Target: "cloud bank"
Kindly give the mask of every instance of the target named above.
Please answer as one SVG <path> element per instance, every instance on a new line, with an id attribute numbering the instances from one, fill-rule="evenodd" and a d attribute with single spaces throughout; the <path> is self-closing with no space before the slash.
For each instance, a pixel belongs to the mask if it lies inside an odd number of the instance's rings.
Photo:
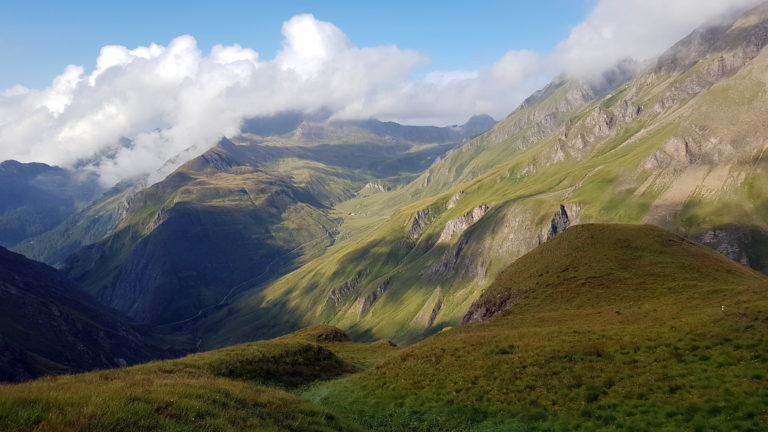
<path id="1" fill-rule="evenodd" d="M 526 50 L 506 52 L 499 60 L 476 71 L 441 71 L 414 78 L 414 70 L 430 61 L 421 54 L 393 46 L 356 47 L 338 27 L 308 15 L 297 15 L 283 24 L 283 44 L 275 59 L 263 60 L 256 51 L 239 45 L 215 46 L 205 55 L 191 35 L 179 36 L 164 46 L 155 43 L 133 49 L 122 46 L 103 46 L 91 72 L 80 66 L 69 65 L 44 91 L 17 86 L 0 92 L 0 160 L 38 161 L 97 173 L 104 187 L 121 180 L 150 175 L 150 181 L 158 180 L 182 163 L 206 150 L 224 135 L 236 134 L 243 119 L 288 110 L 312 111 L 329 107 L 337 118 L 377 118 L 413 124 L 458 124 L 473 114 L 487 113 L 499 118 L 511 112 L 519 102 L 562 70 L 580 77 L 599 72 L 631 54 L 639 60 L 655 56 L 704 21 L 757 2 L 753 0 L 602 0 L 551 54 L 542 55 Z"/>
<path id="2" fill-rule="evenodd" d="M 555 54 L 558 66 L 567 73 L 575 76 L 588 77 L 605 69 L 628 57 L 641 61 L 657 56 L 697 27 L 707 22 L 733 14 L 743 12 L 765 0 L 601 0 L 584 21 L 574 28 L 567 39 L 560 43 Z"/>

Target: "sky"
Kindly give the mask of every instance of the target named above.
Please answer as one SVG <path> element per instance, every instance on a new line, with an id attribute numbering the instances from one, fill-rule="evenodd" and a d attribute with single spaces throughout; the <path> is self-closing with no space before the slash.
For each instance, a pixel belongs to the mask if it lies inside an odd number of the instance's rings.
<path id="1" fill-rule="evenodd" d="M 105 188 L 123 180 L 148 176 L 150 181 L 160 180 L 174 168 L 214 145 L 222 137 L 238 133 L 242 119 L 293 110 L 306 111 L 331 110 L 333 119 L 373 118 L 410 124 L 441 125 L 460 124 L 474 114 L 488 113 L 499 120 L 511 112 L 522 100 L 560 73 L 574 79 L 593 80 L 626 58 L 642 61 L 652 59 L 702 23 L 754 6 L 760 0 L 572 0 L 440 2 L 290 2 L 174 2 L 30 1 L 2 0 L 0 10 L 0 160 L 38 161 L 96 174 Z"/>
<path id="2" fill-rule="evenodd" d="M 189 34 L 195 37 L 200 48 L 205 51 L 218 44 L 237 44 L 254 49 L 264 58 L 273 58 L 280 48 L 282 23 L 295 15 L 310 13 L 320 20 L 334 23 L 358 46 L 392 45 L 416 51 L 432 60 L 415 71 L 420 75 L 437 70 L 474 70 L 497 59 L 510 49 L 527 49 L 543 53 L 550 52 L 589 11 L 596 0 L 504 1 L 415 1 L 392 0 L 376 2 L 345 1 L 160 1 L 135 0 L 130 2 L 3 0 L 0 5 L 0 89 L 19 84 L 32 88 L 43 88 L 70 63 L 92 68 L 100 48 L 105 45 L 141 46 L 154 42 L 164 45 L 179 35 Z"/>

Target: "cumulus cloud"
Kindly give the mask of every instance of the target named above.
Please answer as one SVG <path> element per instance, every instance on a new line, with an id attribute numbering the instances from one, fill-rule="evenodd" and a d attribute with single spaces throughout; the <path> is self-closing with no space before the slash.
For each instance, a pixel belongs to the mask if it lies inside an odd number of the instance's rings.
<path id="1" fill-rule="evenodd" d="M 164 46 L 155 43 L 131 49 L 115 45 L 102 47 L 92 72 L 80 66 L 69 66 L 43 91 L 16 86 L 0 92 L 0 160 L 39 161 L 96 173 L 105 187 L 132 177 L 149 176 L 150 181 L 158 180 L 182 163 L 209 148 L 222 136 L 237 134 L 242 119 L 290 110 L 311 111 L 329 108 L 335 118 L 378 118 L 413 124 L 455 124 L 476 113 L 488 113 L 498 118 L 506 115 L 523 99 L 562 70 L 581 76 L 615 64 L 629 53 L 640 59 L 656 55 L 703 21 L 732 10 L 754 4 L 754 0 L 670 0 L 601 0 L 590 14 L 552 54 L 544 56 L 527 50 L 508 51 L 496 62 L 474 71 L 441 71 L 414 78 L 417 68 L 429 62 L 422 54 L 392 46 L 357 47 L 332 23 L 320 21 L 309 15 L 297 15 L 283 24 L 283 46 L 274 59 L 263 60 L 256 51 L 239 45 L 215 46 L 207 53 L 203 53 L 192 36 L 180 36 Z"/>

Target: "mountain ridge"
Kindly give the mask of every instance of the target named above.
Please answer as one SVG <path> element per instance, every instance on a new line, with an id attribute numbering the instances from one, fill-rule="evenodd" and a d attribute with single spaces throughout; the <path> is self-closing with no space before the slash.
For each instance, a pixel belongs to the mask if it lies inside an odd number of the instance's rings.
<path id="1" fill-rule="evenodd" d="M 456 325 L 474 300 L 508 264 L 548 239 L 551 226 L 564 210 L 571 225 L 591 222 L 652 223 L 709 246 L 764 272 L 768 222 L 761 214 L 765 184 L 762 154 L 764 128 L 759 119 L 765 105 L 761 89 L 765 88 L 767 24 L 761 7 L 716 28 L 717 39 L 699 37 L 709 30 L 697 30 L 633 78 L 595 101 L 577 84 L 554 83 L 484 135 L 448 153 L 416 180 L 402 188 L 372 197 L 358 197 L 342 205 L 350 211 L 340 228 L 340 240 L 324 254 L 256 292 L 247 292 L 229 308 L 208 320 L 206 335 L 210 347 L 276 334 L 318 321 L 336 325 L 362 338 L 392 338 L 397 342 L 415 341 L 446 326 Z M 698 60 L 667 68 L 668 58 L 688 46 L 694 46 Z M 576 88 L 574 103 L 562 103 L 570 88 Z M 732 125 L 723 110 L 744 120 Z M 525 128 L 527 115 L 540 122 Z M 487 145 L 496 133 L 500 144 Z M 356 304 L 369 304 L 362 315 Z M 340 302 L 338 294 L 344 292 L 347 299 Z M 419 322 L 431 322 L 426 330 Z M 434 314 L 434 319 L 416 319 Z"/>

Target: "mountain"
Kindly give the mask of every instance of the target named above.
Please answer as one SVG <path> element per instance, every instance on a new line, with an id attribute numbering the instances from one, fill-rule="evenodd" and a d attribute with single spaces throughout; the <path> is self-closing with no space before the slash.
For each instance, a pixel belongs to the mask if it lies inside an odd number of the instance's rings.
<path id="1" fill-rule="evenodd" d="M 185 164 L 164 180 L 127 197 L 121 193 L 109 195 L 89 209 L 95 216 L 85 216 L 86 223 L 51 232 L 69 240 L 72 232 L 86 232 L 103 213 L 107 222 L 117 222 L 109 233 L 93 243 L 84 246 L 64 261 L 63 268 L 77 282 L 102 302 L 141 322 L 155 324 L 190 324 L 223 307 L 243 289 L 258 286 L 316 256 L 334 241 L 339 219 L 336 205 L 357 195 L 375 196 L 415 177 L 437 157 L 458 144 L 464 135 L 451 128 L 405 126 L 369 120 L 362 122 L 302 122 L 293 130 L 277 137 L 263 137 L 248 133 L 229 139 L 223 138 L 217 146 Z M 66 250 L 54 238 L 46 238 L 34 250 Z M 57 263 L 60 253 L 44 255 Z M 473 123 L 489 124 L 486 118 Z"/>
<path id="2" fill-rule="evenodd" d="M 85 295 L 69 280 L 57 270 L 41 263 L 29 260 L 4 248 L 0 248 L 0 357 L 0 381 L 20 381 L 46 374 L 71 373 L 94 369 L 117 367 L 167 356 L 173 353 L 162 348 L 161 341 L 146 329 L 131 324 L 115 312 L 107 310 Z"/>
<path id="3" fill-rule="evenodd" d="M 498 274 L 516 259 L 574 224 L 594 222 L 655 224 L 710 247 L 757 270 L 768 272 L 768 226 L 765 193 L 768 188 L 765 148 L 768 83 L 765 73 L 768 67 L 768 6 L 763 5 L 734 20 L 707 25 L 693 32 L 629 80 L 621 67 L 598 85 L 558 77 L 491 130 L 447 153 L 407 186 L 371 197 L 359 196 L 338 206 L 345 210 L 336 243 L 317 258 L 263 288 L 245 292 L 235 303 L 205 320 L 203 346 L 213 347 L 274 335 L 319 321 L 336 325 L 361 338 L 388 338 L 405 343 L 460 323 L 466 311 Z"/>
<path id="4" fill-rule="evenodd" d="M 322 110 L 314 113 L 305 113 L 294 111 L 285 112 L 269 116 L 257 117 L 244 120 L 241 127 L 241 133 L 265 137 L 276 136 L 284 136 L 292 134 L 303 134 L 305 130 L 332 130 L 346 132 L 350 129 L 357 129 L 358 134 L 363 131 L 378 137 L 390 137 L 390 139 L 415 143 L 436 143 L 459 142 L 463 140 L 473 138 L 491 129 L 496 123 L 495 119 L 486 114 L 472 116 L 465 124 L 446 127 L 401 125 L 395 122 L 383 122 L 372 118 L 365 120 L 329 120 L 333 113 Z M 327 136 L 321 132 L 319 136 Z"/>
<path id="5" fill-rule="evenodd" d="M 133 367 L 39 380 L 12 386 L 0 384 L 0 429 L 9 431 L 58 430 L 159 430 L 390 431 L 709 430 L 752 431 L 764 429 L 765 389 L 768 325 L 768 277 L 732 261 L 710 249 L 650 225 L 575 225 L 525 255 L 503 271 L 467 315 L 496 308 L 479 323 L 448 329 L 408 347 L 395 347 L 391 342 L 355 343 L 342 330 L 329 326 L 314 326 L 276 338 Z"/>
<path id="6" fill-rule="evenodd" d="M 67 170 L 40 163 L 23 163 L 10 160 L 0 163 L 0 245 L 9 247 L 54 228 L 77 210 L 79 206 L 93 198 L 99 189 L 94 179 L 80 179 Z"/>
<path id="7" fill-rule="evenodd" d="M 650 225 L 577 225 L 525 255 L 504 270 L 466 316 L 472 321 L 483 317 L 484 322 L 449 329 L 404 349 L 372 369 L 310 387 L 303 395 L 373 431 L 453 431 L 642 430 L 714 430 L 747 431 L 764 429 L 766 346 L 768 302 L 768 278 L 709 249 Z"/>
<path id="8" fill-rule="evenodd" d="M 12 247 L 14 251 L 36 260 L 58 267 L 63 266 L 66 258 L 84 246 L 95 243 L 110 234 L 125 215 L 133 195 L 142 189 L 143 181 L 125 181 L 106 191 L 102 195 L 91 202 L 59 223 L 56 227 L 21 242 Z"/>

